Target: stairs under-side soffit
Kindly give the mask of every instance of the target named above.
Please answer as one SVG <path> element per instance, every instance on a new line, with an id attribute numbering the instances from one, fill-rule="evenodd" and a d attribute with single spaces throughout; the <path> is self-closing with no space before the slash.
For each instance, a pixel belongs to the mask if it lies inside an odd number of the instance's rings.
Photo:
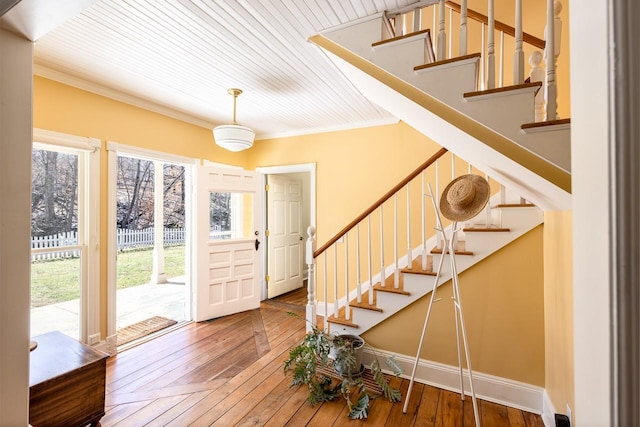
<path id="1" fill-rule="evenodd" d="M 438 62 L 429 62 L 431 57 L 428 32 L 387 43 L 372 45 L 380 40 L 382 17 L 377 15 L 348 25 L 328 30 L 309 39 L 324 49 L 328 57 L 365 96 L 436 142 L 517 192 L 544 210 L 567 210 L 571 208 L 570 143 L 570 128 L 566 122 L 528 127 L 534 120 L 534 98 L 540 87 L 534 83 L 479 92 L 477 86 L 480 54 L 473 54 Z"/>
<path id="2" fill-rule="evenodd" d="M 437 249 L 437 244 L 435 236 L 427 244 L 427 248 L 431 248 L 429 266 L 426 272 L 422 270 L 421 250 L 417 248 L 413 251 L 414 256 L 411 269 L 407 268 L 406 260 L 401 264 L 399 289 L 394 288 L 394 266 L 388 266 L 384 287 L 379 283 L 374 284 L 374 306 L 368 306 L 368 293 L 370 289 L 363 293 L 361 304 L 357 303 L 355 291 L 349 296 L 350 320 L 345 320 L 345 309 L 341 308 L 338 316 L 329 316 L 329 327 L 331 332 L 355 334 L 359 335 L 431 292 L 436 278 L 435 272 L 443 252 Z M 543 222 L 543 211 L 531 204 L 522 204 L 519 198 L 512 197 L 510 202 L 499 206 L 499 194 L 491 199 L 490 227 L 486 227 L 486 212 L 482 213 L 472 220 L 465 223 L 462 231 L 458 233 L 458 240 L 464 242 L 456 252 L 456 266 L 460 273 L 481 261 L 493 253 L 517 239 Z M 445 258 L 438 283 L 438 287 L 451 279 L 451 272 L 447 257 Z"/>

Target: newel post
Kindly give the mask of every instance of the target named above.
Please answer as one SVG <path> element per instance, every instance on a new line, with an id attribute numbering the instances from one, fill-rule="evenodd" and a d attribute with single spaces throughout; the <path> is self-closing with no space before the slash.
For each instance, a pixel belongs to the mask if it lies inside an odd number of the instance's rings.
<path id="1" fill-rule="evenodd" d="M 306 307 L 306 332 L 312 332 L 312 326 L 316 326 L 316 287 L 315 264 L 314 254 L 316 247 L 316 242 L 315 238 L 316 232 L 315 227 L 309 226 L 307 230 L 308 238 L 306 242 L 306 263 L 308 266 L 308 301 Z"/>

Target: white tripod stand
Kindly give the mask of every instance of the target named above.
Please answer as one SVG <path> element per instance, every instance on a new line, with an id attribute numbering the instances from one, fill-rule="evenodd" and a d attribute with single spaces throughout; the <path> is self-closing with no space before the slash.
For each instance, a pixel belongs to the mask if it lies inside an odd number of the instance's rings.
<path id="1" fill-rule="evenodd" d="M 460 379 L 461 399 L 465 400 L 464 383 L 464 377 L 461 357 L 460 344 L 460 332 L 462 333 L 465 355 L 465 360 L 468 368 L 469 380 L 476 426 L 481 427 L 480 423 L 476 397 L 473 385 L 473 376 L 470 358 L 463 313 L 461 297 L 459 290 L 459 284 L 455 258 L 454 244 L 456 240 L 456 235 L 459 230 L 456 221 L 452 222 L 448 239 L 442 223 L 439 210 L 435 199 L 432 192 L 431 186 L 429 183 L 429 196 L 432 201 L 436 215 L 437 223 L 436 229 L 441 235 L 443 242 L 442 256 L 440 258 L 424 324 L 417 352 L 403 409 L 403 413 L 407 412 L 408 405 L 413 385 L 417 367 L 433 303 L 436 302 L 436 292 L 442 269 L 446 253 L 449 253 L 450 266 L 452 274 L 452 281 L 454 310 L 456 329 L 456 339 Z"/>

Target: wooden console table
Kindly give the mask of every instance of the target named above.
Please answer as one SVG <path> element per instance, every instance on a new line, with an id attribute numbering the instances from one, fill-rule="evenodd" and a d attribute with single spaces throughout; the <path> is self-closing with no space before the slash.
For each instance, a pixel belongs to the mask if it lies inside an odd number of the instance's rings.
<path id="1" fill-rule="evenodd" d="M 34 427 L 55 426 L 81 427 L 89 424 L 94 427 L 99 425 L 99 421 L 104 414 L 106 360 L 108 355 L 56 331 L 37 336 L 32 339 L 37 342 L 37 346 L 30 354 L 30 395 L 29 422 Z"/>

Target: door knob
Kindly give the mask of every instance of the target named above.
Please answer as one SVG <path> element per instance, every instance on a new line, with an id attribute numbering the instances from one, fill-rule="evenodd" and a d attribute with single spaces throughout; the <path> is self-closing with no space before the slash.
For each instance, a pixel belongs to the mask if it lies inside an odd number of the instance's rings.
<path id="1" fill-rule="evenodd" d="M 255 239 L 255 250 L 257 251 L 259 247 L 260 243 L 261 242 L 257 239 Z"/>

